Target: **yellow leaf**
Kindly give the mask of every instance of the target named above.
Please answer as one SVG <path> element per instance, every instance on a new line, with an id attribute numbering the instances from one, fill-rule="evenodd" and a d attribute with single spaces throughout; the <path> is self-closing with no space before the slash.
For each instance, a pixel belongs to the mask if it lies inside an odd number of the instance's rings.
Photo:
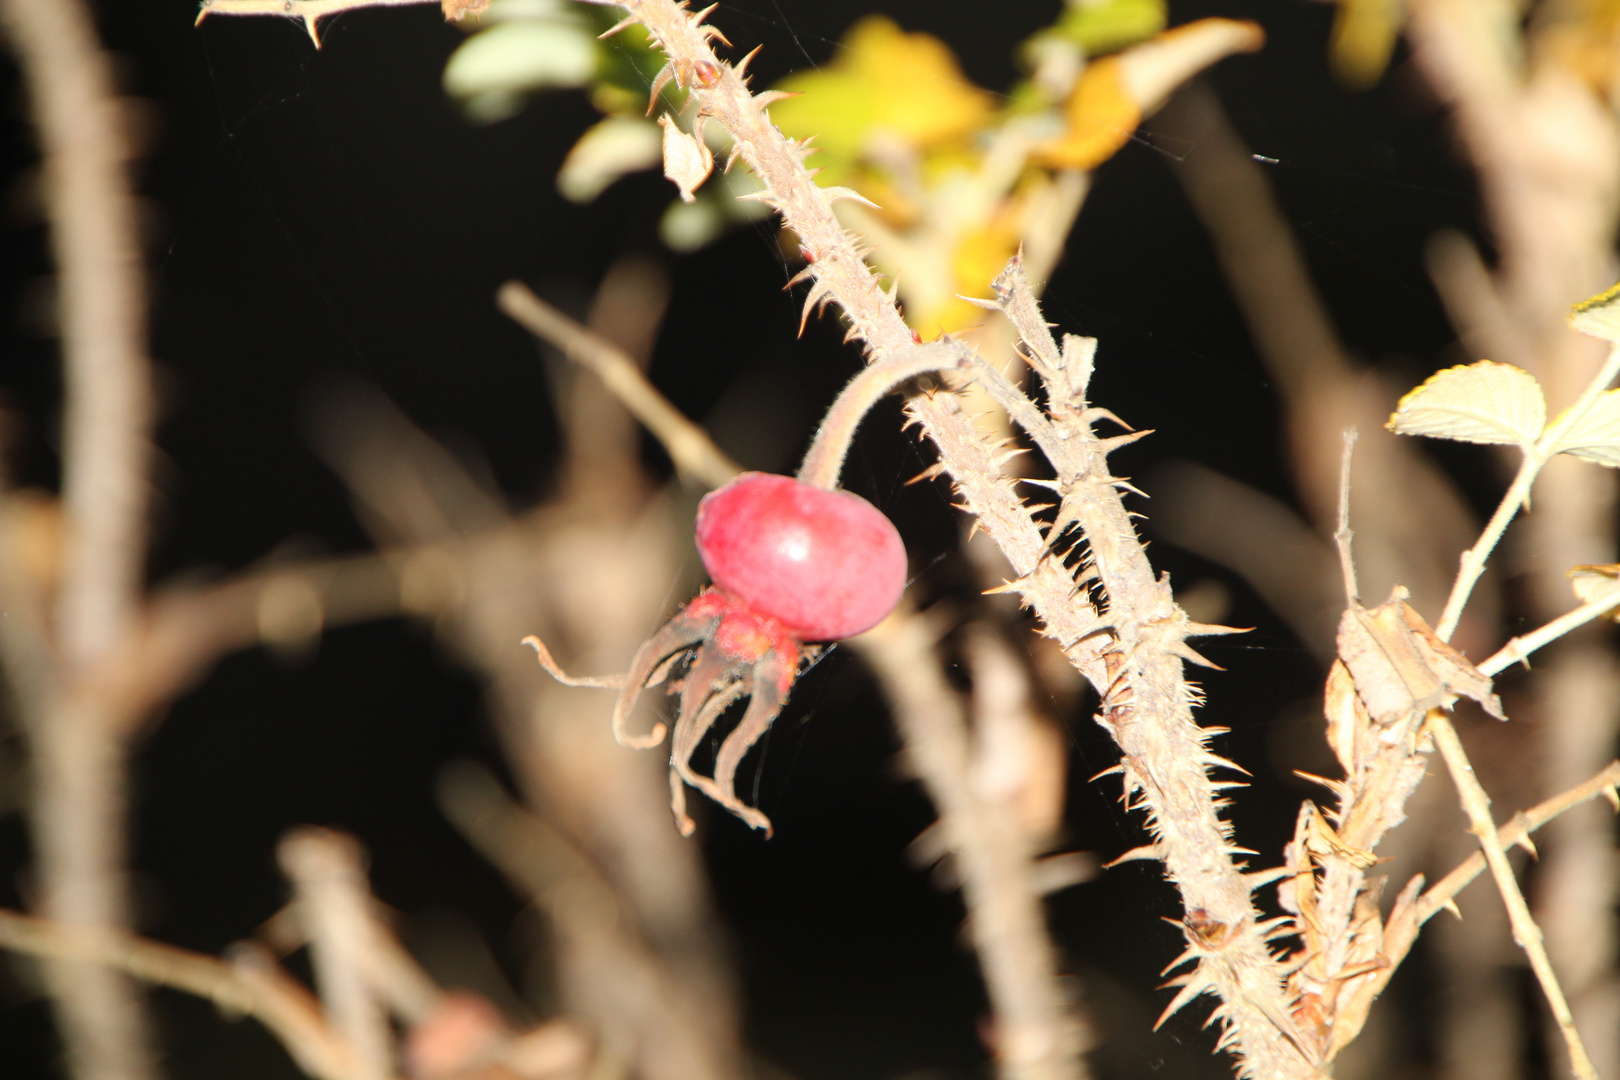
<path id="1" fill-rule="evenodd" d="M 1388 64 L 1403 17 L 1404 0 L 1339 0 L 1332 32 L 1330 56 L 1335 75 L 1345 84 L 1358 89 L 1365 89 L 1378 81 Z"/>
<path id="2" fill-rule="evenodd" d="M 1056 168 L 1090 170 L 1109 158 L 1128 142 L 1142 118 L 1141 110 L 1121 76 L 1120 57 L 1110 56 L 1087 65 L 1065 109 L 1067 125 L 1063 136 L 1040 145 L 1034 156 L 1043 164 Z"/>
<path id="3" fill-rule="evenodd" d="M 906 32 L 884 16 L 869 16 L 856 23 L 845 36 L 838 60 L 820 69 L 790 75 L 776 89 L 802 94 L 771 105 L 771 119 L 785 133 L 796 138 L 816 137 L 817 146 L 828 155 L 853 160 L 875 144 L 896 142 L 916 150 L 965 137 L 985 125 L 992 112 L 991 96 L 968 82 L 946 44 L 927 34 Z"/>
<path id="4" fill-rule="evenodd" d="M 1067 129 L 1063 135 L 1036 148 L 1035 160 L 1050 167 L 1089 170 L 1105 161 L 1126 144 L 1143 117 L 1158 109 L 1176 87 L 1214 62 L 1235 52 L 1253 51 L 1264 45 L 1264 33 L 1256 23 L 1211 17 L 1175 28 L 1125 51 L 1093 62 L 1084 70 L 1066 107 Z"/>

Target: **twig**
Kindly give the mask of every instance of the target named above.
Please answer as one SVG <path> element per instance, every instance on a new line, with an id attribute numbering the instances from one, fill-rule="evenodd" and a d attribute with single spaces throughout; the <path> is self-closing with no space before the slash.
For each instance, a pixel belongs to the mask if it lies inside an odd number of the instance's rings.
<path id="1" fill-rule="evenodd" d="M 1530 834 L 1568 810 L 1600 795 L 1605 797 L 1620 810 L 1615 792 L 1620 783 L 1620 761 L 1614 761 L 1599 773 L 1581 784 L 1516 814 L 1498 829 L 1498 841 L 1504 850 L 1520 844 L 1527 844 Z M 1481 851 L 1474 853 L 1422 894 L 1415 907 L 1415 921 L 1420 925 L 1453 903 L 1453 898 L 1487 868 L 1485 854 Z"/>
<path id="2" fill-rule="evenodd" d="M 1479 783 L 1453 726 L 1442 709 L 1429 712 L 1427 723 L 1444 758 L 1507 909 L 1517 943 L 1524 949 L 1537 976 L 1570 1054 L 1572 1071 L 1579 1080 L 1597 1080 L 1597 1075 L 1574 1024 L 1573 1017 L 1546 952 L 1540 928 L 1534 921 L 1508 861 L 1490 811 L 1490 799 Z"/>
<path id="3" fill-rule="evenodd" d="M 634 924 L 632 913 L 623 910 L 617 892 L 591 859 L 558 830 L 511 800 L 492 776 L 475 766 L 463 765 L 447 770 L 439 780 L 440 807 L 457 830 L 518 888 L 546 911 L 555 927 L 561 969 L 573 982 L 572 993 L 603 1027 L 602 1036 L 609 1046 L 638 1060 L 645 1075 L 703 1080 L 725 1080 L 730 1075 L 724 1047 L 709 1045 L 703 986 L 685 983 Z"/>
<path id="4" fill-rule="evenodd" d="M 1353 533 L 1350 522 L 1351 465 L 1358 432 L 1353 426 L 1343 431 L 1343 446 L 1338 507 L 1338 526 L 1333 536 L 1338 550 L 1345 591 L 1346 602 L 1353 605 L 1360 601 L 1352 552 Z"/>
<path id="5" fill-rule="evenodd" d="M 636 363 L 615 344 L 570 319 L 540 299 L 521 282 L 510 281 L 496 293 L 499 308 L 533 334 L 553 344 L 569 358 L 595 373 L 618 399 L 662 443 L 681 474 L 714 487 L 721 486 L 743 470 L 716 447 L 705 431 L 678 411 L 652 386 Z"/>
<path id="6" fill-rule="evenodd" d="M 224 1013 L 253 1016 L 273 1032 L 307 1073 L 319 1080 L 365 1080 L 370 1074 L 364 1073 L 351 1049 L 327 1027 L 316 1000 L 302 987 L 278 971 L 273 961 L 250 946 L 241 946 L 234 964 L 119 931 L 73 926 L 0 909 L 0 946 L 42 957 L 91 963 L 123 971 L 148 983 L 176 989 L 214 1002 Z"/>
<path id="7" fill-rule="evenodd" d="M 367 959 L 373 951 L 371 909 L 372 901 L 360 847 L 352 837 L 326 829 L 304 827 L 291 831 L 278 845 L 278 862 L 292 885 L 299 918 L 309 938 L 313 966 L 323 1008 L 335 1030 L 356 1053 L 362 1076 L 376 1080 L 390 1072 L 391 1042 L 386 1014 L 370 979 Z"/>
<path id="8" fill-rule="evenodd" d="M 1608 614 L 1620 605 L 1620 583 L 1601 596 L 1545 624 L 1531 633 L 1513 638 L 1494 654 L 1477 666 L 1484 675 L 1491 676 L 1516 663 L 1526 662 L 1530 654 L 1585 624 Z"/>
<path id="9" fill-rule="evenodd" d="M 313 43 L 318 49 L 321 44 L 317 28 L 318 19 L 353 9 L 382 6 L 400 6 L 442 2 L 439 0 L 205 0 L 196 20 L 199 25 L 208 15 L 244 16 L 249 15 L 270 15 L 302 20 Z M 450 0 L 445 0 L 446 11 L 450 11 Z"/>
<path id="10" fill-rule="evenodd" d="M 84 2 L 5 0 L 0 13 L 21 65 L 42 146 L 52 243 L 59 276 L 65 399 L 62 496 L 68 536 L 52 625 L 34 630 L 57 649 L 37 714 L 23 717 L 35 757 L 34 831 L 42 910 L 56 921 L 113 927 L 128 921 L 124 882 L 125 748 L 107 731 L 105 704 L 86 691 L 98 665 L 124 641 L 137 617 L 143 585 L 151 376 L 145 352 L 146 317 L 136 210 L 125 172 L 130 153 L 122 131 L 112 71 Z M 140 1080 L 151 1072 L 149 1041 L 133 986 L 102 966 L 51 964 L 45 971 L 72 1070 L 82 1080 Z M 9 665 L 39 659 L 12 654 Z"/>
<path id="11" fill-rule="evenodd" d="M 874 668 L 893 708 L 910 763 L 938 808 L 946 846 L 956 854 L 972 937 L 981 960 L 986 986 L 996 1017 L 999 1056 L 1011 1077 L 1054 1077 L 1079 1075 L 1080 1033 L 1056 981 L 1056 957 L 1047 935 L 1027 839 L 1021 835 L 1011 805 L 995 805 L 976 792 L 972 777 L 973 760 L 960 698 L 943 678 L 934 639 L 924 619 L 908 611 L 903 618 L 891 618 L 851 643 Z"/>

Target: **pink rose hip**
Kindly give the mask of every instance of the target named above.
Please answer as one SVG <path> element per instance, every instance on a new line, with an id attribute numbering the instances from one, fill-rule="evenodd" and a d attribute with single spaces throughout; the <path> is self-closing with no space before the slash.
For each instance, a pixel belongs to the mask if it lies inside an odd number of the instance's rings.
<path id="1" fill-rule="evenodd" d="M 803 640 L 837 640 L 863 632 L 882 620 L 897 604 L 906 580 L 906 558 L 902 541 L 889 519 L 867 501 L 848 492 L 824 490 L 781 475 L 747 472 L 702 499 L 697 516 L 696 543 L 703 562 L 717 586 L 744 602 L 751 611 L 777 620 Z"/>

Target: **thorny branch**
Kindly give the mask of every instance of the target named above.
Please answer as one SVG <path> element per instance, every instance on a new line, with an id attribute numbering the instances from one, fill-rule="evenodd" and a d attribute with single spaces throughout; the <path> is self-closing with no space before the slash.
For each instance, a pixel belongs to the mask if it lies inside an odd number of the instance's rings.
<path id="1" fill-rule="evenodd" d="M 1239 868 L 1207 769 L 1226 764 L 1204 747 L 1212 732 L 1192 723 L 1193 692 L 1181 673 L 1183 658 L 1195 658 L 1185 638 L 1210 629 L 1191 625 L 1145 560 L 1105 457 L 1120 442 L 1095 439 L 1085 395 L 1091 350 L 1076 339 L 1060 354 L 1016 269 L 1002 283 L 1000 305 L 1020 329 L 1039 375 L 1048 380 L 1055 417 L 1068 439 L 1049 438 L 1044 422 L 1028 432 L 1054 460 L 1062 503 L 1052 532 L 1043 531 L 1000 466 L 1001 448 L 988 446 L 949 396 L 914 398 L 909 413 L 933 442 L 963 504 L 1007 556 L 1015 575 L 1013 585 L 1105 700 L 1103 720 L 1121 744 L 1126 795 L 1148 813 L 1157 841 L 1154 850 L 1184 895 L 1189 960 L 1196 962 L 1174 1007 L 1212 990 L 1222 998 L 1223 1044 L 1236 1050 L 1244 1071 L 1268 1077 L 1312 1076 L 1316 1071 L 1289 1017 L 1281 976 L 1250 895 L 1255 884 Z M 621 25 L 643 23 L 671 59 L 661 82 L 675 78 L 697 101 L 695 128 L 718 121 L 734 139 L 734 154 L 754 170 L 764 187 L 757 197 L 775 208 L 815 259 L 800 278 L 811 282 L 805 309 L 836 301 L 872 361 L 913 344 L 912 333 L 832 212 L 832 201 L 855 193 L 818 187 L 802 163 L 810 149 L 785 138 L 768 120 L 769 93 L 751 96 L 742 77 L 746 60 L 733 69 L 710 50 L 715 33 L 670 0 L 642 0 Z M 1106 618 L 1084 598 L 1071 571 L 1051 549 L 1075 525 L 1083 535 L 1109 608 Z M 1003 1059 L 1009 1074 L 1019 1075 L 1022 1063 Z"/>

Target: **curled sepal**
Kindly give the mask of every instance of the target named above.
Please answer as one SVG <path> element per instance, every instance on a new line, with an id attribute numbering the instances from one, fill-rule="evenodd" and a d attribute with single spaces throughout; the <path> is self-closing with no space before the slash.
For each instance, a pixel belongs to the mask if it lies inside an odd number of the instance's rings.
<path id="1" fill-rule="evenodd" d="M 752 826 L 764 830 L 768 837 L 772 830 L 768 819 L 763 813 L 742 803 L 734 791 L 735 774 L 747 752 L 765 733 L 781 710 L 796 676 L 796 664 L 774 651 L 762 658 L 754 668 L 752 693 L 747 710 L 735 729 L 725 738 L 718 753 L 714 770 L 713 791 L 706 791 L 714 799 Z"/>
<path id="2" fill-rule="evenodd" d="M 633 735 L 627 731 L 627 721 L 644 687 L 649 683 L 662 661 L 680 651 L 711 637 L 720 620 L 719 614 L 691 614 L 689 610 L 676 615 L 638 649 L 615 707 L 612 722 L 613 735 L 620 745 L 636 749 L 646 749 L 658 745 L 663 739 L 667 729 L 664 723 L 658 721 L 646 735 Z"/>
<path id="3" fill-rule="evenodd" d="M 1529 452 L 1545 428 L 1546 408 L 1542 391 L 1534 376 L 1512 365 L 1484 360 L 1472 364 L 1456 366 L 1437 373 L 1403 397 L 1385 427 L 1398 434 L 1419 435 L 1474 443 L 1516 445 Z"/>

